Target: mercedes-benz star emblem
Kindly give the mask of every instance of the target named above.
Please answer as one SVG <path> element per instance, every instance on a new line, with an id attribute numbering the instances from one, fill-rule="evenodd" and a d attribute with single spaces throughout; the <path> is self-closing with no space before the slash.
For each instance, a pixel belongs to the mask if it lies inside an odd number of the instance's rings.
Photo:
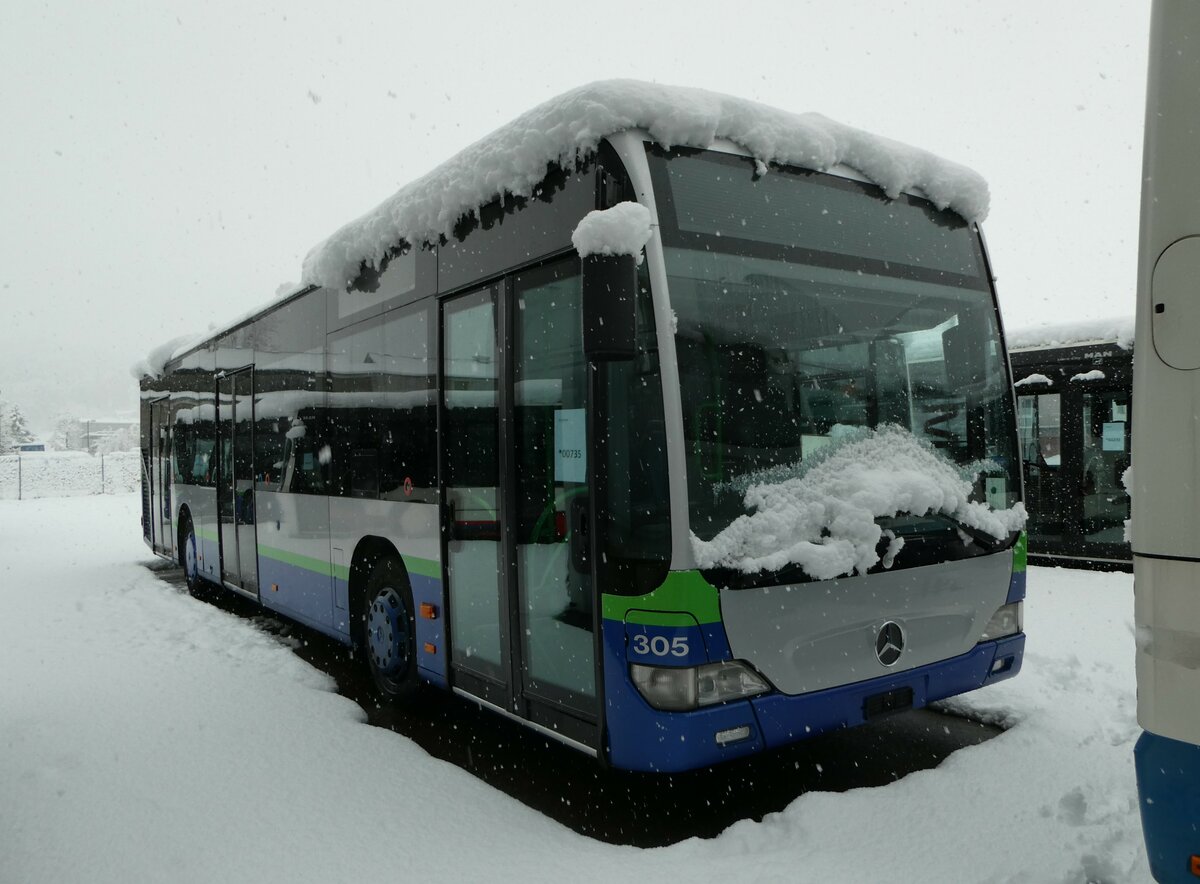
<path id="1" fill-rule="evenodd" d="M 880 627 L 875 644 L 876 655 L 882 665 L 890 667 L 898 661 L 902 653 L 904 645 L 904 634 L 902 628 L 895 621 L 887 621 Z"/>

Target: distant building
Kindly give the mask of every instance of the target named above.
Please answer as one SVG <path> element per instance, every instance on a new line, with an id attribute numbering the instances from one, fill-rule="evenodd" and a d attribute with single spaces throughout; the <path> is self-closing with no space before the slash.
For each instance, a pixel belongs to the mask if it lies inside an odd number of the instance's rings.
<path id="1" fill-rule="evenodd" d="M 118 450 L 131 450 L 137 447 L 139 435 L 139 424 L 136 418 L 81 419 L 65 414 L 57 420 L 54 430 L 47 442 L 47 447 L 52 450 L 86 451 L 91 454 L 105 454 Z"/>
<path id="2" fill-rule="evenodd" d="M 43 452 L 47 449 L 45 443 L 38 441 L 31 441 L 16 445 L 14 450 L 19 453 L 26 452 Z"/>

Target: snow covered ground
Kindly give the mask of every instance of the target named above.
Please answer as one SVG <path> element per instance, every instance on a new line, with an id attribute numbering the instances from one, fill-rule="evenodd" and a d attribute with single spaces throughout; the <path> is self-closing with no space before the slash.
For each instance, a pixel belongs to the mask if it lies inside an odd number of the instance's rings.
<path id="1" fill-rule="evenodd" d="M 781 813 L 735 825 L 718 837 L 649 850 L 607 845 L 574 833 L 388 730 L 367 726 L 361 708 L 332 691 L 332 681 L 250 621 L 195 601 L 145 568 L 151 558 L 140 539 L 138 497 L 131 495 L 0 502 L 0 882 L 261 881 L 600 881 L 633 880 L 840 882 L 1148 882 L 1136 803 L 1132 756 L 1135 735 L 1131 575 L 1031 569 L 1026 617 L 1029 639 L 1024 671 L 1016 678 L 959 700 L 960 706 L 1008 725 L 1005 734 L 953 755 L 940 766 L 879 788 L 802 795 Z"/>
<path id="2" fill-rule="evenodd" d="M 0 499 L 55 497 L 131 492 L 139 489 L 141 472 L 139 452 L 135 450 L 93 456 L 81 451 L 48 451 L 0 456 Z"/>

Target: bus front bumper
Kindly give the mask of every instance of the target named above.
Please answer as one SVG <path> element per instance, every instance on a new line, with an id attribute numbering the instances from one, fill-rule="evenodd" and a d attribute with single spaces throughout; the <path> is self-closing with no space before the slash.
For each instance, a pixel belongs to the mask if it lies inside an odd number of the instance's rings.
<path id="1" fill-rule="evenodd" d="M 1015 676 L 1021 668 L 1025 637 L 1023 633 L 998 640 L 980 643 L 969 652 L 941 662 L 840 687 L 796 695 L 775 693 L 688 712 L 664 712 L 653 709 L 641 698 L 625 673 L 608 672 L 606 687 L 610 762 L 617 768 L 642 771 L 677 772 L 704 767 L 835 730 L 859 725 L 889 713 L 921 708 L 930 703 L 970 691 Z"/>

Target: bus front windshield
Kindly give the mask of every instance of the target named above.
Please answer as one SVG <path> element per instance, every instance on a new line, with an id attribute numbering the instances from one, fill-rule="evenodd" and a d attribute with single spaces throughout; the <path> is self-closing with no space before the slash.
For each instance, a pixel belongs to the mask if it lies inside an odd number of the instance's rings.
<path id="1" fill-rule="evenodd" d="M 961 468 L 987 460 L 977 486 L 977 498 L 998 509 L 1013 505 L 1018 491 L 1011 398 L 992 294 L 977 233 L 958 216 L 911 195 L 889 201 L 877 187 L 821 173 L 772 166 L 768 172 L 752 159 L 710 151 L 664 151 L 650 147 L 675 333 L 686 444 L 690 529 L 701 540 L 711 539 L 744 512 L 745 478 L 766 469 L 799 464 L 852 429 L 897 424 L 924 440 Z M 911 518 L 904 533 L 947 530 L 944 521 Z"/>

